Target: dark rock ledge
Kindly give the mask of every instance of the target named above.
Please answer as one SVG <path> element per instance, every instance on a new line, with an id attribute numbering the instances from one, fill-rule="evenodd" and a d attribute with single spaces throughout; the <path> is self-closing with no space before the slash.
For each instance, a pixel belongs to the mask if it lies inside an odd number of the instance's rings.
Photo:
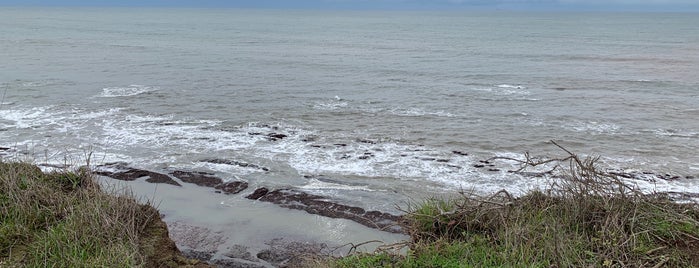
<path id="1" fill-rule="evenodd" d="M 109 177 L 114 179 L 126 181 L 133 181 L 139 178 L 148 177 L 145 181 L 152 183 L 164 183 L 173 185 L 178 186 L 182 185 L 174 180 L 169 176 L 165 174 L 129 167 L 124 163 L 117 163 L 109 163 L 102 165 L 98 166 L 94 172 L 96 174 Z"/>
<path id="2" fill-rule="evenodd" d="M 177 178 L 186 183 L 191 183 L 195 184 L 199 186 L 207 187 L 211 187 L 221 191 L 226 194 L 236 194 L 248 188 L 248 183 L 244 181 L 237 181 L 223 182 L 223 180 L 215 176 L 211 173 L 202 172 L 182 171 L 177 170 L 170 173 L 173 176 Z"/>
<path id="3" fill-rule="evenodd" d="M 401 217 L 387 213 L 376 211 L 366 211 L 362 208 L 344 205 L 328 201 L 326 197 L 314 195 L 299 191 L 290 189 L 279 189 L 271 191 L 263 187 L 257 189 L 251 194 L 245 197 L 249 199 L 273 203 L 285 208 L 300 210 L 313 214 L 334 218 L 340 218 L 352 220 L 368 227 L 394 233 L 405 233 L 398 223 L 401 221 Z"/>
<path id="4" fill-rule="evenodd" d="M 182 186 L 170 176 L 166 174 L 140 169 L 130 167 L 124 163 L 108 163 L 97 167 L 94 171 L 95 174 L 108 177 L 119 180 L 128 181 L 133 181 L 137 179 L 147 177 L 146 181 L 152 183 L 163 183 L 178 186 Z M 227 194 L 236 194 L 248 188 L 248 183 L 244 181 L 235 181 L 225 182 L 211 173 L 191 171 L 183 171 L 176 170 L 169 174 L 185 183 L 191 183 L 200 186 L 213 188 L 220 192 Z"/>
<path id="5" fill-rule="evenodd" d="M 301 210 L 314 214 L 332 218 L 340 218 L 354 221 L 368 227 L 394 233 L 405 233 L 399 224 L 402 217 L 379 211 L 367 211 L 362 208 L 335 203 L 326 197 L 289 189 L 279 189 L 271 191 L 263 187 L 257 189 L 245 198 L 273 203 L 285 208 Z M 132 181 L 141 178 L 147 177 L 146 181 L 153 183 L 164 183 L 179 186 L 182 185 L 173 179 L 173 177 L 185 183 L 189 183 L 204 187 L 209 187 L 226 194 L 236 194 L 248 188 L 248 183 L 243 181 L 225 182 L 220 178 L 211 173 L 194 171 L 186 171 L 176 170 L 166 174 L 129 167 L 126 163 L 110 163 L 96 167 L 94 173 L 119 180 Z"/>
<path id="6" fill-rule="evenodd" d="M 270 171 L 269 168 L 239 161 L 233 160 L 222 159 L 214 158 L 207 158 L 199 161 L 202 162 L 217 164 L 222 164 L 236 166 L 247 168 L 257 169 L 263 171 L 267 172 Z"/>

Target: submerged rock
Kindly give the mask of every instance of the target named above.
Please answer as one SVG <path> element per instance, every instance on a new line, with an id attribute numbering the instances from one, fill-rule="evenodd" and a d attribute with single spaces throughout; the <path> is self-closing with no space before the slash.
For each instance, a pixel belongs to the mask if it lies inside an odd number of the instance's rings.
<path id="1" fill-rule="evenodd" d="M 306 255 L 326 255 L 327 251 L 329 250 L 326 244 L 322 243 L 291 241 L 286 241 L 280 237 L 276 239 L 273 239 L 267 243 L 270 247 L 261 251 L 257 254 L 257 258 L 265 261 L 276 267 L 301 267 L 299 257 Z"/>
<path id="2" fill-rule="evenodd" d="M 96 174 L 108 177 L 119 180 L 128 181 L 133 181 L 140 178 L 147 177 L 146 181 L 152 183 L 163 183 L 178 186 L 182 186 L 174 180 L 169 176 L 165 174 L 150 171 L 146 170 L 129 167 L 124 163 L 109 163 L 102 165 L 98 166 L 94 172 Z"/>
<path id="3" fill-rule="evenodd" d="M 369 227 L 395 233 L 403 233 L 402 228 L 397 224 L 401 219 L 401 217 L 387 213 L 376 211 L 366 211 L 362 208 L 344 205 L 332 202 L 325 197 L 289 189 L 281 189 L 270 191 L 265 187 L 256 189 L 251 195 L 245 197 L 249 199 L 273 203 L 285 208 L 301 210 L 311 213 L 332 218 L 339 218 L 348 219 Z"/>

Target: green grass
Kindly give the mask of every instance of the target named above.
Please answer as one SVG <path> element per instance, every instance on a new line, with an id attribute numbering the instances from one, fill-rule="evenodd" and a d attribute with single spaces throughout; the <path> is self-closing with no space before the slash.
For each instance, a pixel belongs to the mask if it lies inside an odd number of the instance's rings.
<path id="1" fill-rule="evenodd" d="M 680 204 L 661 194 L 642 194 L 615 176 L 596 170 L 594 166 L 595 159 L 581 160 L 571 154 L 566 171 L 560 174 L 560 179 L 544 192 L 535 191 L 515 199 L 504 190 L 486 198 L 462 192 L 458 197 L 443 199 L 429 199 L 406 210 L 405 227 L 411 237 L 407 255 L 389 251 L 380 251 L 374 254 L 356 254 L 328 261 L 322 265 L 329 267 L 612 267 L 699 267 L 699 207 L 695 204 Z"/>
<path id="2" fill-rule="evenodd" d="M 144 248 L 158 248 L 161 243 L 172 243 L 167 236 L 166 227 L 162 223 L 163 234 L 149 234 L 146 230 L 160 230 L 152 226 L 161 226 L 158 211 L 147 205 L 138 204 L 128 193 L 104 192 L 86 170 L 46 174 L 33 165 L 24 163 L 0 163 L 0 267 L 137 267 L 157 263 L 149 261 L 156 252 L 144 252 Z M 146 242 L 155 244 L 150 246 Z"/>

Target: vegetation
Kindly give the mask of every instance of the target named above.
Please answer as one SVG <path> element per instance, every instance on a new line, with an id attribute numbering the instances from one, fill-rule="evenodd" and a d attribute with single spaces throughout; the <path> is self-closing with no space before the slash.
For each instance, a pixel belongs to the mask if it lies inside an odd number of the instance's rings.
<path id="1" fill-rule="evenodd" d="M 467 193 L 450 199 L 430 199 L 408 209 L 405 224 L 410 236 L 407 254 L 398 254 L 392 251 L 380 250 L 374 254 L 355 254 L 323 263 L 330 267 L 699 267 L 699 206 L 695 203 L 678 203 L 665 194 L 643 194 L 616 176 L 595 169 L 596 158 L 581 159 L 569 152 L 569 157 L 557 160 L 557 174 L 552 186 L 544 191 L 535 191 L 515 199 L 504 190 L 486 198 Z M 526 167 L 555 161 L 533 161 L 527 156 L 527 161 L 521 161 Z"/>
<path id="2" fill-rule="evenodd" d="M 158 211 L 151 206 L 139 204 L 128 193 L 104 192 L 85 169 L 75 172 L 66 172 L 46 174 L 34 165 L 23 163 L 0 163 L 0 267 L 137 267 L 141 266 L 156 267 L 176 267 L 193 263 L 181 257 L 174 244 L 167 236 L 167 228 L 160 219 Z"/>

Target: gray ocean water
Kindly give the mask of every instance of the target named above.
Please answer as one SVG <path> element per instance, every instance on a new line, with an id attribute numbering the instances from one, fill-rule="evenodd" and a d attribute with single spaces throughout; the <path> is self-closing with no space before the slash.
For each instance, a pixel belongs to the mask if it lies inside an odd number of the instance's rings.
<path id="1" fill-rule="evenodd" d="M 88 151 L 96 163 L 120 161 L 151 170 L 187 169 L 212 172 L 227 179 L 246 180 L 254 187 L 289 187 L 333 197 L 343 203 L 396 213 L 395 205 L 415 197 L 473 189 L 485 193 L 506 189 L 517 193 L 541 186 L 537 180 L 510 174 L 506 165 L 496 172 L 473 166 L 492 156 L 521 157 L 525 151 L 537 156 L 558 157 L 566 154 L 547 141 L 554 140 L 577 154 L 600 156 L 604 167 L 681 176 L 676 181 L 639 181 L 639 186 L 659 190 L 699 192 L 699 182 L 685 177 L 699 177 L 699 20 L 698 14 L 610 13 L 279 11 L 220 9 L 74 9 L 0 8 L 0 146 L 6 147 L 2 158 L 30 159 L 39 163 L 78 163 Z M 254 168 L 204 162 L 210 158 L 235 160 L 269 168 L 269 173 Z M 270 139 L 268 134 L 284 134 L 283 139 Z"/>

